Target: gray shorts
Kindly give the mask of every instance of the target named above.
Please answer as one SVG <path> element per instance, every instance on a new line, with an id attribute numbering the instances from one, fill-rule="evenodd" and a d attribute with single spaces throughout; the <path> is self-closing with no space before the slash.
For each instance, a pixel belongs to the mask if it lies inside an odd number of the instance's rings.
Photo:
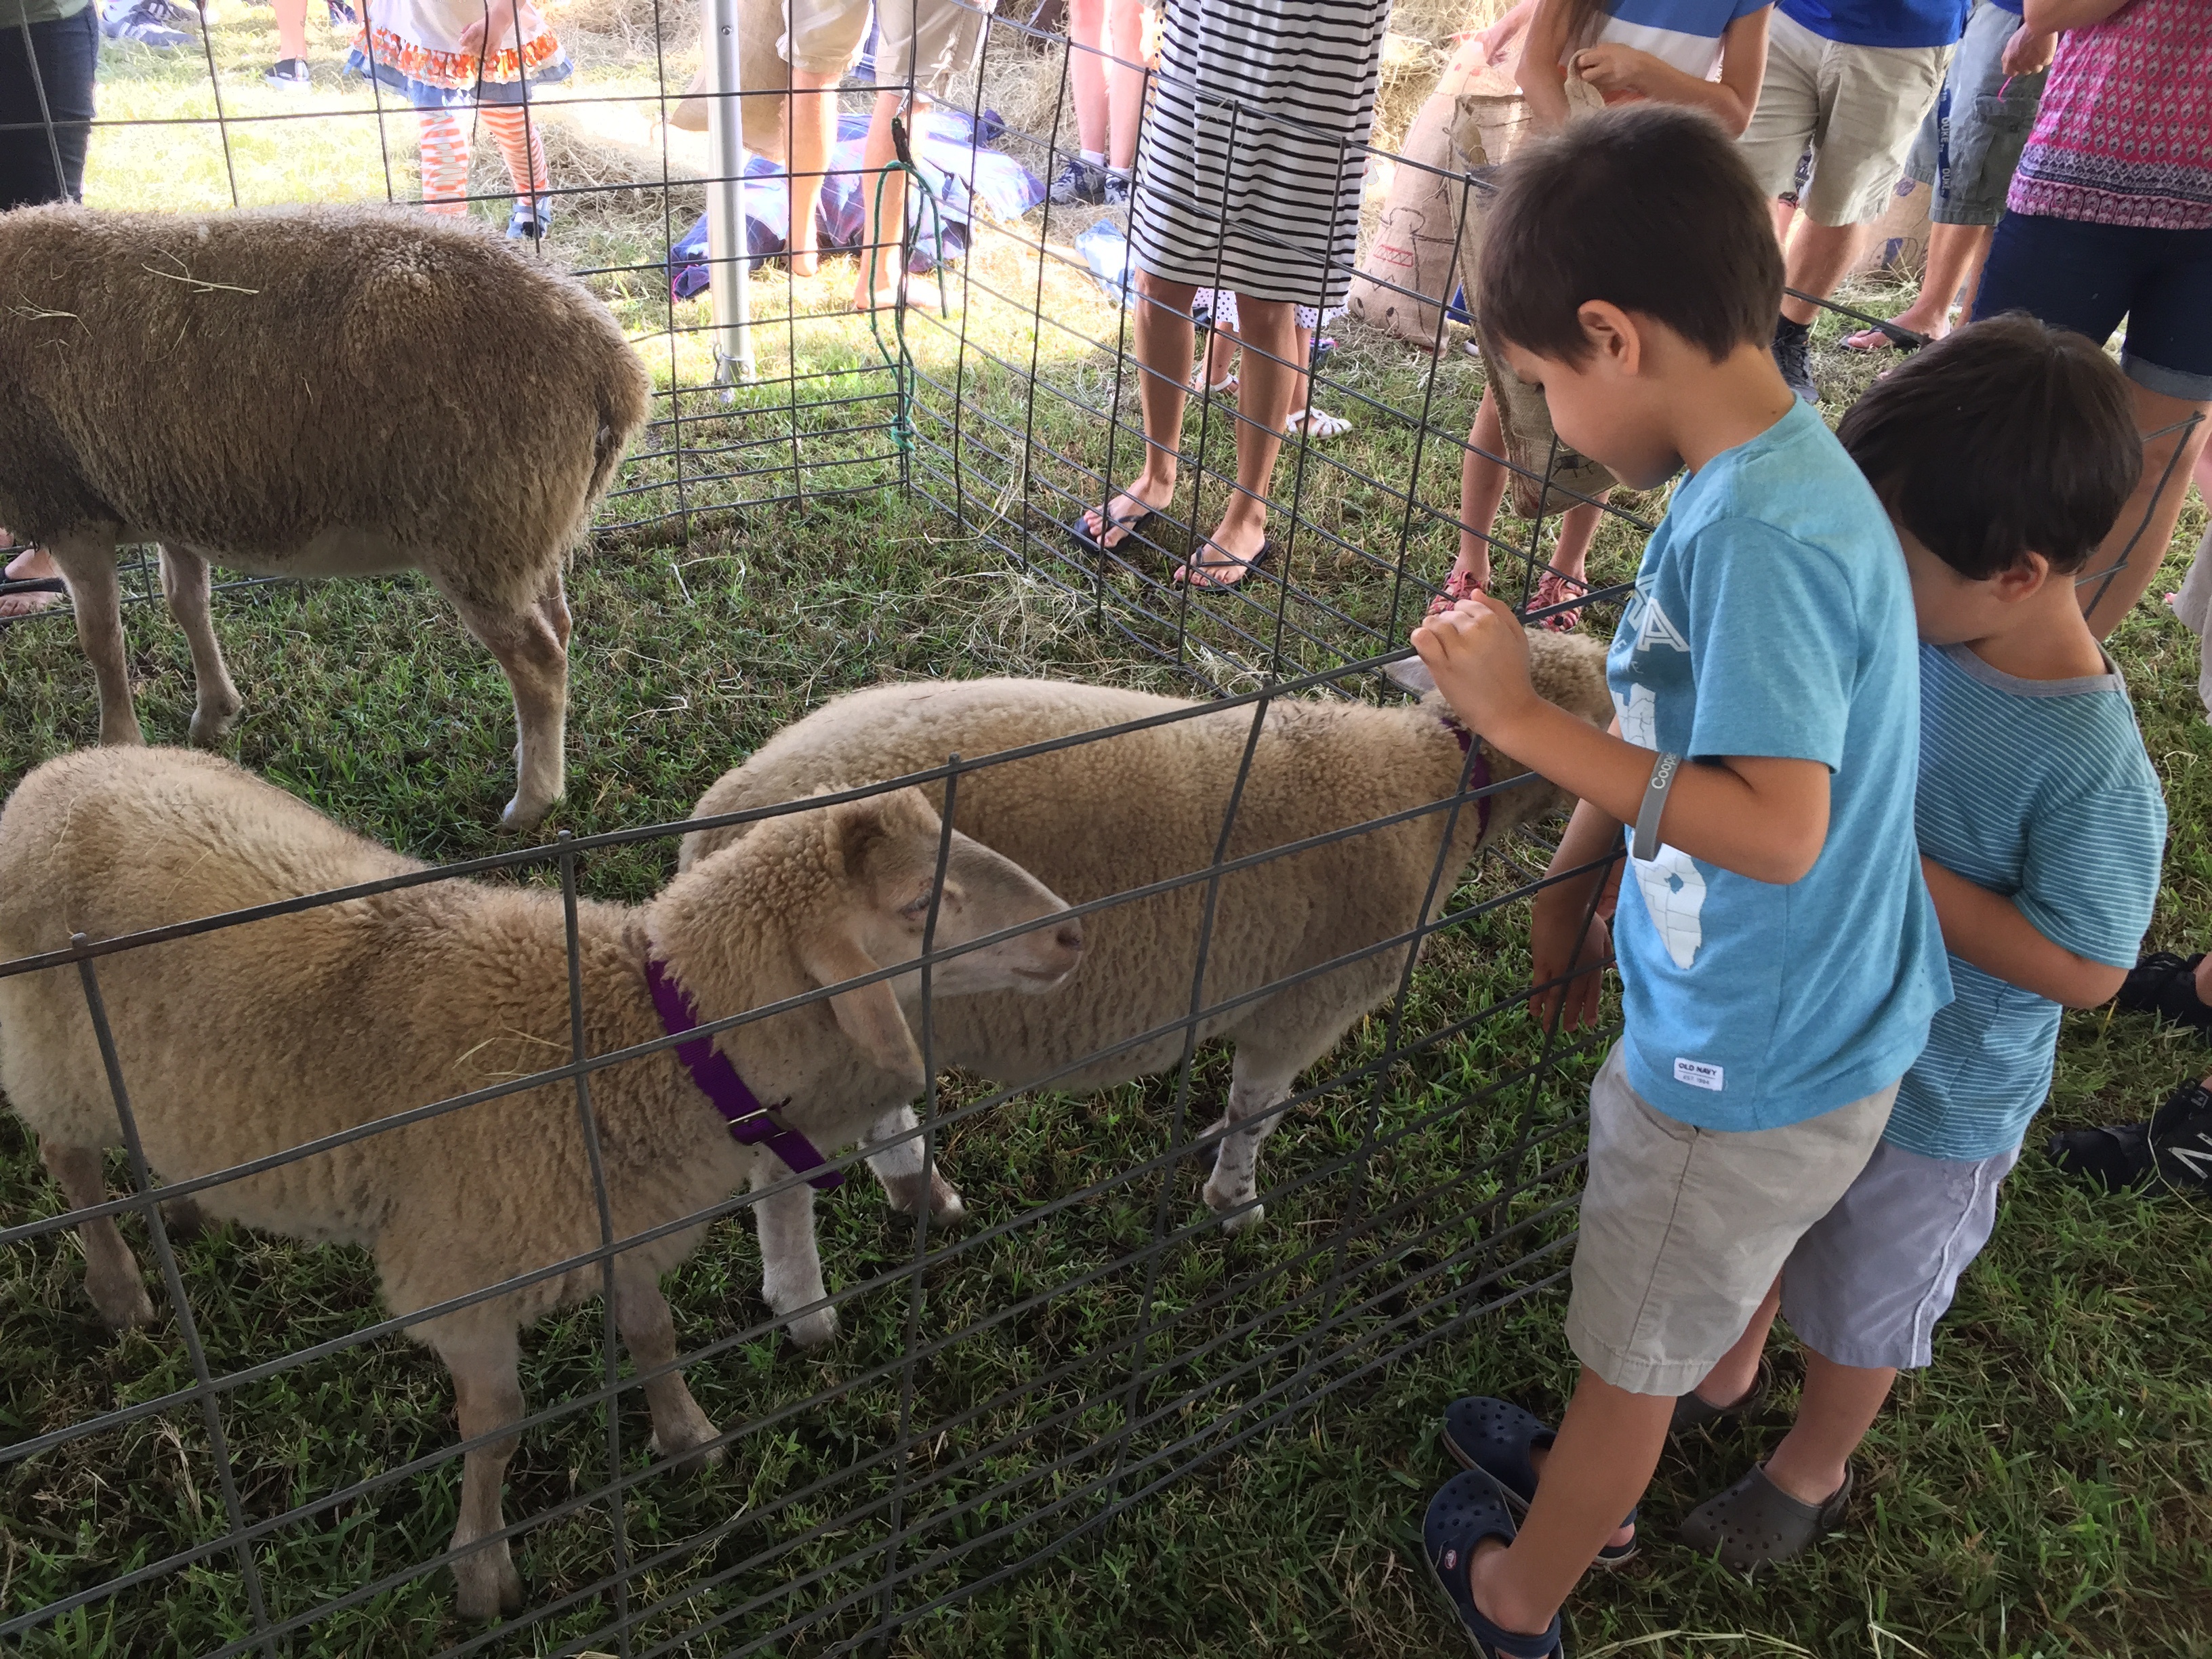
<path id="1" fill-rule="evenodd" d="M 2008 77 L 2001 55 L 2022 19 L 1990 0 L 1978 0 L 1935 106 L 1923 123 L 1905 165 L 1905 175 L 1932 188 L 1929 217 L 1933 223 L 1994 227 L 2003 212 L 2006 195 L 2039 108 L 2047 72 Z"/>
<path id="2" fill-rule="evenodd" d="M 1797 1337 L 1814 1352 L 1840 1364 L 1869 1369 L 1924 1367 L 1932 1362 L 1932 1328 L 1951 1305 L 1960 1278 L 1986 1243 L 1994 1227 L 1998 1188 L 2020 1156 L 2017 1149 L 1978 1160 L 1942 1159 L 1918 1154 L 1884 1142 L 1836 1205 L 1799 1240 L 1783 1271 L 1782 1312 Z"/>
<path id="3" fill-rule="evenodd" d="M 878 32 L 873 82 L 884 89 L 904 86 L 911 75 L 917 95 L 932 101 L 944 99 L 960 81 L 974 73 L 994 0 L 878 0 L 875 9 Z M 796 70 L 816 75 L 844 74 L 860 49 L 870 13 L 870 0 L 785 0 L 786 33 L 778 44 L 779 54 Z"/>
<path id="4" fill-rule="evenodd" d="M 1888 1121 L 1896 1085 L 1809 1120 L 1775 1128 L 1731 1132 L 1698 1128 L 1660 1114 L 1630 1088 L 1618 1043 L 1592 1084 L 1589 1160 L 1566 1323 L 1570 1345 L 1581 1361 L 1613 1387 L 1644 1395 L 1688 1393 L 1739 1340 L 1802 1235 L 1832 1208 L 1866 1164 Z"/>

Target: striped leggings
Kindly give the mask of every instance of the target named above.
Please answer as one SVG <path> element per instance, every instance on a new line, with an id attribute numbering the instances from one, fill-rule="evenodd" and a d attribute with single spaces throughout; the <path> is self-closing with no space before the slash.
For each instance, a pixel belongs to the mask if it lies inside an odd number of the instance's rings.
<path id="1" fill-rule="evenodd" d="M 537 118 L 526 118 L 526 109 L 519 105 L 481 105 L 473 112 L 439 109 L 420 109 L 420 159 L 424 203 L 428 211 L 458 215 L 465 212 L 471 156 L 471 136 L 463 118 L 470 113 L 481 119 L 498 144 L 514 188 L 526 204 L 539 205 L 536 193 L 550 188 L 541 131 Z"/>

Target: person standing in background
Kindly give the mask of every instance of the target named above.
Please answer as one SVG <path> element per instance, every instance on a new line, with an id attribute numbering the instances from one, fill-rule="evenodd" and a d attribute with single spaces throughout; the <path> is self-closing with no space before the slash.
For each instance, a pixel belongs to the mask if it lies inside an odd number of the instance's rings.
<path id="1" fill-rule="evenodd" d="M 1050 186 L 1050 199 L 1061 205 L 1085 203 L 1117 206 L 1127 204 L 1144 100 L 1146 76 L 1142 64 L 1146 9 L 1141 0 L 1069 0 L 1068 27 L 1073 48 L 1068 70 L 1075 106 L 1079 153 L 1066 162 Z"/>

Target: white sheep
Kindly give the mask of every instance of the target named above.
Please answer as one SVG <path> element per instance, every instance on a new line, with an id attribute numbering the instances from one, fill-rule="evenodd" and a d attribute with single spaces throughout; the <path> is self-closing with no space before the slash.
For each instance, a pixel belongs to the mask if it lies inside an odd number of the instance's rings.
<path id="1" fill-rule="evenodd" d="M 219 744 L 241 708 L 210 620 L 210 566 L 275 576 L 330 577 L 422 570 L 502 665 L 519 718 L 518 786 L 504 821 L 531 828 L 562 792 L 568 619 L 562 562 L 647 412 L 650 380 L 611 315 L 579 284 L 520 256 L 484 227 L 374 207 L 272 209 L 199 216 L 101 213 L 59 204 L 0 215 L 0 526 L 47 547 L 70 585 L 80 639 L 98 681 L 102 743 L 142 743 L 125 653 L 115 557 L 120 541 L 158 541 L 167 601 L 189 640 L 198 687 L 191 741 Z"/>
<path id="2" fill-rule="evenodd" d="M 1207 867 L 1212 862 L 1253 722 L 1251 708 L 1231 708 L 964 774 L 957 790 L 958 826 L 1027 867 L 1077 906 Z M 1465 866 L 1481 848 L 1565 805 L 1563 793 L 1535 777 L 1492 797 L 1259 864 L 1222 879 L 1201 994 L 1210 1008 L 1400 934 L 1441 912 Z M 1109 1054 L 1102 1051 L 1188 1016 L 1206 886 L 1200 883 L 1105 909 L 1089 917 L 1085 968 L 1064 988 L 1034 1000 L 974 998 L 941 1010 L 934 1030 L 943 1060 L 1003 1082 L 1088 1091 L 1172 1066 L 1184 1049 L 1181 1029 Z M 694 810 L 701 817 L 773 802 L 833 779 L 885 780 L 1044 741 L 1200 706 L 1162 696 L 1061 682 L 986 679 L 884 685 L 850 693 L 786 729 L 708 789 Z M 1225 850 L 1232 860 L 1455 796 L 1468 763 L 1464 731 L 1436 696 L 1390 709 L 1340 701 L 1285 698 L 1270 703 Z M 1401 946 L 1206 1017 L 1197 1036 L 1234 1039 L 1233 1085 L 1217 1130 L 1249 1125 L 1222 1139 L 1205 1199 L 1235 1230 L 1262 1218 L 1255 1197 L 1256 1154 L 1298 1075 L 1397 988 L 1407 960 Z M 1612 718 L 1599 641 L 1532 629 L 1532 672 L 1541 694 L 1597 725 Z M 743 836 L 742 827 L 687 836 L 678 866 L 684 868 Z M 1522 775 L 1522 768 L 1481 744 L 1473 783 Z M 1401 671 L 1411 681 L 1426 677 L 1415 662 Z"/>
<path id="3" fill-rule="evenodd" d="M 96 971 L 147 1159 L 166 1182 L 192 1179 L 415 1108 L 568 1063 L 571 1052 L 566 934 L 559 892 L 455 879 L 414 886 L 104 956 Z M 587 1052 L 599 1055 L 662 1036 L 647 963 L 659 963 L 710 1021 L 915 958 L 934 886 L 941 826 L 919 792 L 908 789 L 763 821 L 729 855 L 703 861 L 641 908 L 582 902 L 578 918 Z M 0 809 L 0 963 L 268 902 L 422 870 L 223 760 L 188 750 L 84 750 L 39 766 Z M 199 1192 L 208 1212 L 301 1239 L 357 1243 L 373 1253 L 390 1310 L 402 1316 L 599 1248 L 600 1227 L 574 1083 L 564 1079 L 431 1117 Z M 923 1078 L 903 1007 L 918 999 L 918 969 L 723 1032 L 713 1040 L 763 1102 L 787 1102 L 785 1121 L 823 1150 L 896 1130 Z M 627 1238 L 787 1177 L 776 1150 L 739 1145 L 674 1051 L 664 1050 L 590 1076 L 615 1237 Z M 0 1091 L 40 1138 L 43 1158 L 72 1209 L 105 1201 L 100 1148 L 118 1144 L 119 1124 L 77 969 L 65 964 L 0 978 Z M 463 1437 L 494 1432 L 521 1416 L 517 1329 L 602 1287 L 596 1261 L 409 1328 L 453 1372 Z M 1064 911 L 1062 902 L 1005 858 L 955 836 L 934 939 L 944 948 Z M 935 966 L 932 996 L 1048 988 L 1071 971 L 1082 950 L 1079 922 L 1042 927 Z M 677 1349 L 658 1278 L 688 1255 L 705 1230 L 693 1225 L 615 1257 L 615 1317 L 640 1370 L 670 1364 Z M 783 1315 L 823 1298 L 805 1185 L 757 1201 L 768 1301 Z M 154 1312 L 130 1248 L 107 1217 L 82 1222 L 88 1291 L 111 1325 L 143 1324 Z M 466 1454 L 456 1552 L 498 1530 L 510 1435 Z M 659 1452 L 680 1457 L 718 1432 L 672 1370 L 644 1385 Z M 503 1540 L 455 1560 L 462 1613 L 484 1617 L 520 1604 L 520 1583 Z M 921 1148 L 908 1139 L 878 1168 L 919 1204 Z M 835 1332 L 835 1310 L 820 1307 L 802 1321 L 812 1342 Z"/>

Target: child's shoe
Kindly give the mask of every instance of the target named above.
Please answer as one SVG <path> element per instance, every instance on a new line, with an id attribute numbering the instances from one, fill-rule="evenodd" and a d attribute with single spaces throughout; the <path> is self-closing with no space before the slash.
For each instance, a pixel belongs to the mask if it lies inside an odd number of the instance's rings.
<path id="1" fill-rule="evenodd" d="M 1785 1493 L 1756 1466 L 1730 1488 L 1698 1506 L 1683 1522 L 1677 1534 L 1680 1542 L 1701 1554 L 1715 1555 L 1729 1571 L 1748 1574 L 1763 1565 L 1796 1556 L 1838 1526 L 1844 1515 L 1855 1486 L 1855 1470 L 1847 1464 L 1843 1484 L 1820 1505 L 1805 1504 Z"/>
<path id="2" fill-rule="evenodd" d="M 534 244 L 541 242 L 550 232 L 550 209 L 544 204 L 519 200 L 513 212 L 506 233 L 507 240 L 529 240 Z"/>
<path id="3" fill-rule="evenodd" d="M 1538 1480 L 1530 1454 L 1548 1450 L 1556 1441 L 1556 1431 L 1524 1409 L 1493 1397 L 1467 1397 L 1451 1402 L 1444 1415 L 1443 1439 L 1446 1449 L 1465 1468 L 1480 1471 L 1496 1483 L 1510 1512 L 1516 1519 L 1525 1516 L 1535 1493 Z M 1601 1548 L 1594 1565 L 1607 1570 L 1620 1566 L 1637 1554 L 1637 1541 L 1632 1538 L 1624 1544 Z M 1632 1508 L 1621 1525 L 1634 1527 L 1638 1511 Z"/>
<path id="4" fill-rule="evenodd" d="M 310 89 L 312 82 L 307 64 L 303 58 L 286 58 L 280 60 L 263 76 L 266 84 L 281 91 L 301 92 Z"/>
<path id="5" fill-rule="evenodd" d="M 1431 1499 L 1424 1519 L 1424 1546 L 1433 1583 L 1474 1652 L 1483 1659 L 1565 1659 L 1561 1623 L 1556 1613 L 1545 1632 L 1534 1635 L 1507 1632 L 1486 1618 L 1474 1603 L 1467 1565 L 1480 1545 L 1493 1537 L 1510 1545 L 1516 1529 L 1502 1489 L 1489 1475 L 1472 1469 L 1450 1480 Z"/>
<path id="6" fill-rule="evenodd" d="M 1752 1417 L 1764 1407 L 1771 1387 L 1771 1372 L 1763 1358 L 1750 1390 L 1735 1402 L 1723 1406 L 1712 1405 L 1693 1391 L 1677 1397 L 1668 1431 L 1670 1439 L 1706 1426 Z"/>
<path id="7" fill-rule="evenodd" d="M 1054 204 L 1061 205 L 1095 204 L 1103 201 L 1107 181 L 1107 170 L 1077 155 L 1070 157 L 1048 187 L 1048 197 Z"/>
<path id="8" fill-rule="evenodd" d="M 2115 1001 L 2123 1011 L 2150 1012 L 2171 1023 L 2189 1027 L 2212 1037 L 2212 1009 L 2208 1009 L 2197 996 L 2193 976 L 2203 953 L 2185 957 L 2165 951 L 2151 953 L 2129 971 Z"/>

